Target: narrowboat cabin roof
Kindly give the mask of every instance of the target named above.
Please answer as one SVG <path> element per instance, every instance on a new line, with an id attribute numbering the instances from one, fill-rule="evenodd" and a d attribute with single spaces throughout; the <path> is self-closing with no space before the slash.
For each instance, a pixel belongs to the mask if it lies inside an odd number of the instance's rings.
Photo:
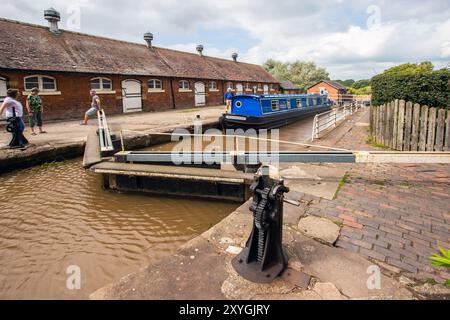
<path id="1" fill-rule="evenodd" d="M 310 108 L 326 104 L 328 104 L 328 98 L 326 95 L 314 94 L 294 94 L 282 95 L 284 94 L 268 95 L 244 94 L 242 95 L 236 95 L 232 100 L 232 107 L 231 114 L 234 115 L 245 116 L 262 117 L 270 114 L 295 112 L 301 109 Z M 316 100 L 311 102 L 310 98 L 325 99 L 320 101 Z"/>

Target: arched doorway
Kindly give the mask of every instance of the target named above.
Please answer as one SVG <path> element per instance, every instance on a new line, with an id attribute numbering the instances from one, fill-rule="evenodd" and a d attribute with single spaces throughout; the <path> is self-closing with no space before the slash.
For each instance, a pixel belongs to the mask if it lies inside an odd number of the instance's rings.
<path id="1" fill-rule="evenodd" d="M 0 102 L 4 102 L 3 101 L 6 96 L 7 92 L 7 82 L 5 78 L 1 77 L 0 78 Z"/>
<path id="2" fill-rule="evenodd" d="M 202 82 L 197 82 L 194 84 L 195 94 L 195 106 L 198 107 L 205 106 L 206 104 L 206 95 L 205 84 Z"/>
<path id="3" fill-rule="evenodd" d="M 121 86 L 122 84 L 122 89 L 123 111 L 124 113 L 137 112 L 142 111 L 142 98 L 141 81 L 132 79 L 122 80 Z"/>

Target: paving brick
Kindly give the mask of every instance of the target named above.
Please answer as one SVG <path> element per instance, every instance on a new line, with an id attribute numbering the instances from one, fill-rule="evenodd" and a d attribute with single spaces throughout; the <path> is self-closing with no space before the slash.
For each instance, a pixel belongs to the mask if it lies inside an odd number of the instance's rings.
<path id="1" fill-rule="evenodd" d="M 400 259 L 401 258 L 399 253 L 395 252 L 391 250 L 380 246 L 374 245 L 373 248 L 373 250 L 384 255 L 384 256 L 393 258 L 398 259 Z"/>
<path id="2" fill-rule="evenodd" d="M 345 221 L 347 221 L 356 222 L 356 218 L 347 214 L 340 214 L 338 217 Z"/>
<path id="3" fill-rule="evenodd" d="M 358 229 L 362 229 L 363 227 L 364 226 L 356 222 L 345 220 L 344 219 L 343 224 L 346 226 Z"/>
<path id="4" fill-rule="evenodd" d="M 379 227 L 379 229 L 388 233 L 389 234 L 391 234 L 396 235 L 401 237 L 405 231 L 400 228 L 396 227 L 393 224 L 388 226 L 383 225 Z"/>
<path id="5" fill-rule="evenodd" d="M 361 231 L 353 228 L 352 228 L 345 227 L 341 229 L 340 234 L 341 236 L 345 236 L 349 238 L 356 239 L 362 239 L 363 235 Z"/>
<path id="6" fill-rule="evenodd" d="M 366 257 L 368 257 L 376 259 L 380 261 L 385 262 L 386 258 L 382 253 L 376 252 L 372 250 L 364 249 L 366 248 L 361 248 L 359 251 L 360 254 Z"/>
<path id="7" fill-rule="evenodd" d="M 365 226 L 370 226 L 377 229 L 380 225 L 381 224 L 377 222 L 372 219 L 362 218 L 357 218 L 357 222 Z"/>
<path id="8" fill-rule="evenodd" d="M 371 249 L 373 248 L 373 244 L 365 241 L 363 240 L 354 239 L 350 239 L 349 242 L 360 247 L 367 249 Z"/>
<path id="9" fill-rule="evenodd" d="M 389 245 L 389 243 L 383 240 L 378 240 L 374 238 L 367 236 L 363 236 L 363 240 L 369 243 L 382 247 L 387 249 Z"/>
<path id="10" fill-rule="evenodd" d="M 342 248 L 348 250 L 352 252 L 357 252 L 359 251 L 359 247 L 356 245 L 350 243 L 346 241 L 339 239 L 338 240 L 335 245 L 337 247 Z"/>
<path id="11" fill-rule="evenodd" d="M 399 244 L 401 244 L 406 245 L 411 244 L 412 241 L 410 239 L 406 239 L 404 238 L 393 234 L 387 233 L 385 237 L 382 239 L 392 244 L 394 244 L 400 246 Z"/>
<path id="12" fill-rule="evenodd" d="M 423 239 L 422 235 L 420 238 L 415 235 L 415 233 L 411 233 L 413 234 L 406 234 L 402 237 L 405 239 L 412 240 L 410 241 L 417 244 L 421 244 L 425 246 L 431 246 L 431 244 L 432 240 L 428 238 L 429 239 Z"/>
<path id="13" fill-rule="evenodd" d="M 391 264 L 401 269 L 409 271 L 413 273 L 413 274 L 417 274 L 418 272 L 418 268 L 414 266 L 408 264 L 396 259 L 388 258 L 387 261 L 388 264 Z"/>

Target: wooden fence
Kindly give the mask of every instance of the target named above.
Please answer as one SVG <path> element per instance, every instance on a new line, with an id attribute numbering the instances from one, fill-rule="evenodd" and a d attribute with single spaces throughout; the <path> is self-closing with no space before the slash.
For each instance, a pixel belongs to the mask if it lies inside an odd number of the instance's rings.
<path id="1" fill-rule="evenodd" d="M 372 106 L 370 115 L 371 133 L 372 137 L 376 142 L 384 145 L 392 149 L 402 151 L 450 151 L 450 110 L 440 109 L 423 106 L 402 100 L 397 100 L 380 106 Z"/>

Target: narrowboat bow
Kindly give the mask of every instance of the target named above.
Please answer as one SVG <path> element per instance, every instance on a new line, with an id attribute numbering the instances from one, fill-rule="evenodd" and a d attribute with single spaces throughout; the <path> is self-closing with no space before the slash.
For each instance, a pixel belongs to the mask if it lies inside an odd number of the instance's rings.
<path id="1" fill-rule="evenodd" d="M 220 118 L 220 122 L 223 128 L 228 129 L 235 129 L 239 128 L 246 129 L 269 129 L 281 127 L 287 125 L 303 118 L 327 111 L 331 110 L 331 102 L 326 95 L 310 94 L 303 94 L 299 95 L 238 95 L 232 98 L 232 109 L 230 114 L 225 114 Z"/>

